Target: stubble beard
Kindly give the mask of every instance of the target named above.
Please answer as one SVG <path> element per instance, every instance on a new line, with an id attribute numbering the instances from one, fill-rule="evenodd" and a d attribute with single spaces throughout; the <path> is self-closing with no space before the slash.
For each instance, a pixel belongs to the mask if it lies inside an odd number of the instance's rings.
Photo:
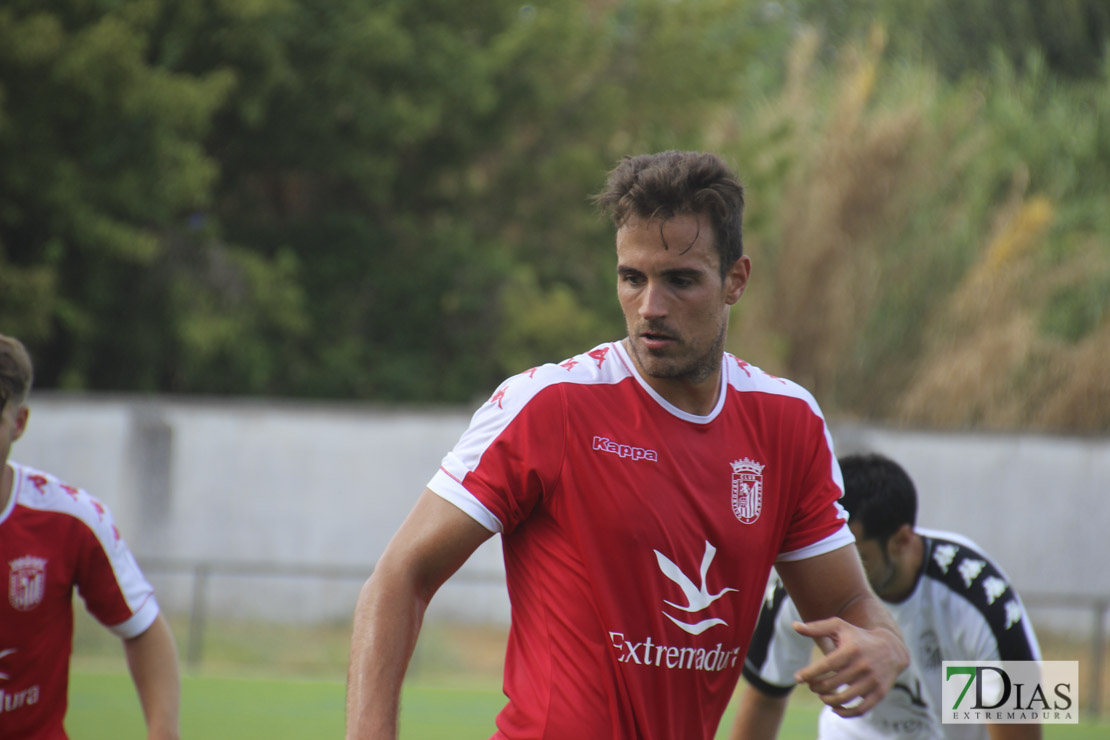
<path id="1" fill-rule="evenodd" d="M 682 357 L 669 357 L 665 354 L 649 351 L 641 352 L 640 345 L 630 339 L 629 346 L 637 364 L 643 373 L 649 377 L 664 380 L 683 380 L 694 384 L 703 382 L 711 377 L 719 370 L 727 333 L 727 323 L 722 322 L 718 335 L 705 352 L 687 360 Z"/>
<path id="2" fill-rule="evenodd" d="M 884 597 L 889 598 L 893 596 L 890 589 L 891 585 L 895 580 L 898 574 L 893 561 L 888 555 L 884 553 L 884 558 L 885 570 L 876 582 L 871 582 L 872 590 L 882 598 Z"/>

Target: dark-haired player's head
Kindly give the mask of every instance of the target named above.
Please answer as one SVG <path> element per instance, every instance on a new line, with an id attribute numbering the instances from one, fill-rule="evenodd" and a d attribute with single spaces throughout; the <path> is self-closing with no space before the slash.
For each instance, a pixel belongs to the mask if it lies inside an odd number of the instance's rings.
<path id="1" fill-rule="evenodd" d="M 917 512 L 917 496 L 913 482 L 901 466 L 883 455 L 871 453 L 843 456 L 839 460 L 844 482 L 844 494 L 840 502 L 849 515 L 849 525 L 856 538 L 861 559 L 872 587 L 878 595 L 890 598 L 892 586 L 903 584 L 907 566 L 913 564 L 909 558 Z"/>
<path id="2" fill-rule="evenodd" d="M 743 254 L 742 241 L 743 188 L 737 177 L 719 157 L 710 153 L 669 151 L 660 153 L 626 157 L 609 173 L 605 189 L 594 197 L 595 204 L 608 214 L 618 229 L 633 219 L 666 221 L 680 215 L 705 216 L 711 225 L 722 279 Z"/>
<path id="3" fill-rule="evenodd" d="M 915 486 L 906 472 L 899 464 L 880 454 L 872 453 L 845 456 L 838 459 L 844 479 L 844 495 L 840 502 L 850 516 L 850 521 L 861 526 L 864 538 L 877 540 L 884 544 L 904 525 L 912 527 L 916 524 L 917 498 Z"/>

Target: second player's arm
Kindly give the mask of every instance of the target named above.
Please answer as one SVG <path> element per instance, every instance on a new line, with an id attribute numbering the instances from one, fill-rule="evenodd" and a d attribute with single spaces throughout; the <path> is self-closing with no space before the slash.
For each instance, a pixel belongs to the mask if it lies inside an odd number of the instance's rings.
<path id="1" fill-rule="evenodd" d="M 789 694 L 771 695 L 748 683 L 741 691 L 737 712 L 733 723 L 730 736 L 731 740 L 775 740 L 786 712 Z"/>
<path id="2" fill-rule="evenodd" d="M 825 653 L 796 675 L 798 682 L 806 683 L 835 712 L 844 717 L 858 716 L 871 709 L 890 689 L 899 674 L 909 663 L 909 654 L 894 618 L 868 585 L 855 547 L 849 545 L 815 557 L 775 564 L 786 588 L 806 623 L 797 627 L 800 633 L 814 639 Z M 857 698 L 861 701 L 850 707 L 843 706 Z"/>
<path id="3" fill-rule="evenodd" d="M 123 640 L 127 664 L 141 704 L 147 726 L 147 740 L 175 740 L 180 736 L 179 723 L 180 698 L 181 688 L 176 648 L 172 633 L 164 617 L 160 613 L 153 623 L 141 635 Z"/>
<path id="4" fill-rule="evenodd" d="M 392 539 L 359 595 L 354 616 L 347 689 L 347 740 L 392 740 L 397 737 L 397 725 L 402 681 L 415 646 L 427 606 L 435 592 L 492 533 L 467 514 L 429 490 L 425 490 L 412 511 Z"/>
<path id="5" fill-rule="evenodd" d="M 1043 736 L 1042 725 L 1036 724 L 1006 724 L 1002 725 L 988 725 L 988 733 L 990 740 L 1040 740 Z"/>

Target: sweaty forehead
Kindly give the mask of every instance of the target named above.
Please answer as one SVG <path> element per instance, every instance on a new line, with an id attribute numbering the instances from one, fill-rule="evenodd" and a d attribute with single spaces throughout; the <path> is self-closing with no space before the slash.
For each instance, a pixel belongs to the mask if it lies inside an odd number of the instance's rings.
<path id="1" fill-rule="evenodd" d="M 618 254 L 640 251 L 652 252 L 657 251 L 665 253 L 657 256 L 670 258 L 691 257 L 716 262 L 717 258 L 712 231 L 707 219 L 693 214 L 682 214 L 669 218 L 638 218 L 630 219 L 618 229 L 616 241 Z"/>

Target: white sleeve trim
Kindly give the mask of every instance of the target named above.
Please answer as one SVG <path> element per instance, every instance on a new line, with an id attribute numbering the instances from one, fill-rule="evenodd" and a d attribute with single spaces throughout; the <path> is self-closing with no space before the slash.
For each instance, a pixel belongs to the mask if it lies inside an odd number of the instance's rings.
<path id="1" fill-rule="evenodd" d="M 160 611 L 156 600 L 152 593 L 149 596 L 130 618 L 120 624 L 107 626 L 111 632 L 122 639 L 128 639 L 136 637 L 144 633 L 154 622 Z"/>
<path id="2" fill-rule="evenodd" d="M 492 533 L 499 533 L 503 532 L 503 526 L 499 519 L 455 478 L 441 467 L 426 486 L 434 493 L 457 507 Z"/>
<path id="3" fill-rule="evenodd" d="M 856 540 L 845 522 L 838 531 L 827 537 L 817 542 L 797 550 L 780 553 L 775 562 L 788 562 L 806 559 L 827 553 L 845 546 L 853 544 Z"/>

